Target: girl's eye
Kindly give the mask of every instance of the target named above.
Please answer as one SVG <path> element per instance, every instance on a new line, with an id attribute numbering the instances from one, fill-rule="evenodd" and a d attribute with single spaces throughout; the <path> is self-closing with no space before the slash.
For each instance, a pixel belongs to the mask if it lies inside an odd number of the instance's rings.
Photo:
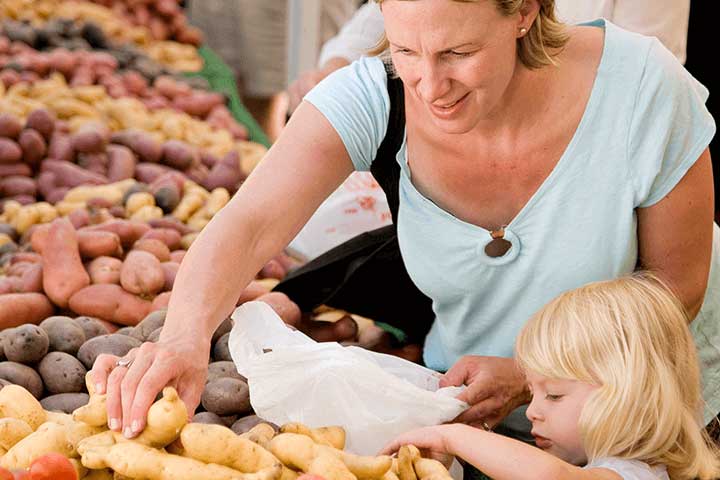
<path id="1" fill-rule="evenodd" d="M 550 401 L 556 401 L 560 400 L 563 396 L 564 395 L 560 395 L 546 394 L 546 399 Z"/>

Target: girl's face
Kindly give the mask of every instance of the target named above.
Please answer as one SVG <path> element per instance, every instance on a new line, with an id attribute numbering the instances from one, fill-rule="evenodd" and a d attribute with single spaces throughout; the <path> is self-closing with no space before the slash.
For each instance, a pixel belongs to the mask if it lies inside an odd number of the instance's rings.
<path id="1" fill-rule="evenodd" d="M 526 414 L 533 426 L 531 434 L 535 437 L 537 446 L 547 452 L 571 464 L 580 466 L 587 463 L 587 456 L 584 450 L 578 425 L 579 418 L 583 408 L 589 396 L 599 387 L 591 384 L 570 380 L 553 379 L 532 373 L 528 373 L 527 377 L 533 398 L 527 410 Z"/>
<path id="2" fill-rule="evenodd" d="M 427 113 L 429 120 L 445 133 L 464 133 L 472 129 L 481 118 L 489 119 L 500 102 L 518 65 L 516 47 L 521 18 L 520 14 L 508 17 L 500 15 L 493 0 L 466 3 L 448 0 L 385 0 L 382 4 L 386 32 L 394 65 L 409 94 Z"/>

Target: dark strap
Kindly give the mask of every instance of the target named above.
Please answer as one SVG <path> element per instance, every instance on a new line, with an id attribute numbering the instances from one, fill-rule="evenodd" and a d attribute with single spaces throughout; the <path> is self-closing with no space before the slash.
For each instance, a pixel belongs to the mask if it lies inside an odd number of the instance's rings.
<path id="1" fill-rule="evenodd" d="M 390 106 L 388 125 L 386 135 L 379 147 L 371 167 L 371 172 L 378 183 L 385 192 L 392 217 L 393 224 L 397 224 L 397 217 L 399 202 L 399 191 L 400 167 L 397 162 L 396 157 L 402 145 L 405 129 L 405 112 L 403 83 L 399 78 L 395 77 L 390 66 L 386 63 L 386 68 Z"/>

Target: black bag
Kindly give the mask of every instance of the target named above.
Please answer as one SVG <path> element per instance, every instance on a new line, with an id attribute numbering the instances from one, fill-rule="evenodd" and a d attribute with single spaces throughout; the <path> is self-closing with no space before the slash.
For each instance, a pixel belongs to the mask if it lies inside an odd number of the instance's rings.
<path id="1" fill-rule="evenodd" d="M 396 155 L 402 144 L 405 121 L 403 84 L 399 78 L 394 78 L 387 65 L 390 106 L 389 122 L 386 136 L 380 146 L 370 171 L 386 195 L 393 220 L 393 224 L 357 236 L 323 254 L 287 276 L 274 290 L 285 293 L 304 311 L 310 311 L 322 304 L 341 309 L 391 325 L 403 331 L 409 343 L 422 343 L 434 319 L 431 300 L 418 289 L 411 280 L 400 255 L 396 227 L 399 198 L 400 168 L 396 160 Z"/>

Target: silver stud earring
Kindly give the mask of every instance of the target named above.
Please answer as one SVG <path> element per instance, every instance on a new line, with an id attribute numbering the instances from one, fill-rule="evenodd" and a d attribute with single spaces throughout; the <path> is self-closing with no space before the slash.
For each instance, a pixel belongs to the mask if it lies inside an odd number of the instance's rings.
<path id="1" fill-rule="evenodd" d="M 520 35 L 523 36 L 527 34 L 527 28 L 523 27 L 519 30 Z"/>

